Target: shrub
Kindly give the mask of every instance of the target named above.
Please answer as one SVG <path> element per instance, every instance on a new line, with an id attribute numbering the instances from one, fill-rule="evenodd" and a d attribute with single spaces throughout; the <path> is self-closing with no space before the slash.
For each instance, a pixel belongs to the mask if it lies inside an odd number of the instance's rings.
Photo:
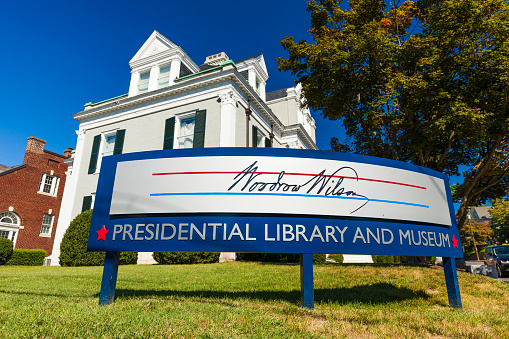
<path id="1" fill-rule="evenodd" d="M 344 262 L 344 258 L 342 254 L 329 254 L 328 257 L 329 259 L 333 259 L 336 263 L 342 263 Z"/>
<path id="2" fill-rule="evenodd" d="M 99 266 L 104 264 L 105 254 L 104 252 L 87 252 L 87 246 L 90 229 L 92 214 L 92 210 L 87 210 L 78 215 L 70 224 L 63 237 L 60 247 L 60 253 L 59 260 L 61 266 Z M 131 264 L 136 263 L 137 257 L 137 252 L 121 252 L 120 257 L 120 264 Z"/>
<path id="3" fill-rule="evenodd" d="M 313 254 L 313 263 L 315 263 L 322 264 L 326 262 L 326 254 L 321 254 L 322 253 L 318 254 Z"/>
<path id="4" fill-rule="evenodd" d="M 13 243 L 11 240 L 1 237 L 0 238 L 0 265 L 4 265 L 10 259 L 13 252 Z"/>
<path id="5" fill-rule="evenodd" d="M 249 261 L 270 262 L 291 263 L 295 263 L 300 261 L 300 254 L 290 253 L 237 253 L 237 260 L 244 261 Z"/>
<path id="6" fill-rule="evenodd" d="M 300 262 L 300 253 L 237 253 L 237 260 L 244 261 L 274 262 L 285 263 L 296 263 Z M 313 263 L 325 263 L 326 259 L 326 254 L 313 254 Z"/>
<path id="7" fill-rule="evenodd" d="M 405 263 L 406 258 L 405 256 L 391 255 L 372 255 L 373 261 L 375 263 L 379 263 L 396 264 Z"/>
<path id="8" fill-rule="evenodd" d="M 42 266 L 47 255 L 46 251 L 41 249 L 13 249 L 12 255 L 10 259 L 7 263 L 7 265 L 13 265 L 34 266 Z"/>
<path id="9" fill-rule="evenodd" d="M 196 264 L 215 263 L 219 261 L 220 253 L 214 252 L 153 252 L 153 258 L 160 264 Z"/>

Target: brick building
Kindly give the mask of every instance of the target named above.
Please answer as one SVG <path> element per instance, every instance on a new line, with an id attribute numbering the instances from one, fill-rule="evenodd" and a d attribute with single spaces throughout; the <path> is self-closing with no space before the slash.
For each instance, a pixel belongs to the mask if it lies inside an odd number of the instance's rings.
<path id="1" fill-rule="evenodd" d="M 64 161 L 71 156 L 72 149 L 65 150 L 63 155 L 51 152 L 44 149 L 46 141 L 33 137 L 29 137 L 22 165 L 11 167 L 1 166 L 0 171 L 0 236 L 12 240 L 16 249 L 43 249 L 50 255 L 52 250 L 66 176 L 67 165 Z"/>

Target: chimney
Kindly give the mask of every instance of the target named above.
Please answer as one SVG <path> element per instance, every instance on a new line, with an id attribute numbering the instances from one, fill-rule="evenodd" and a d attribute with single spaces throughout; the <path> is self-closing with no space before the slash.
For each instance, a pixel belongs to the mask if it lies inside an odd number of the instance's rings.
<path id="1" fill-rule="evenodd" d="M 46 141 L 32 136 L 28 138 L 28 140 L 23 163 L 27 163 L 28 159 L 28 157 L 32 154 L 43 154 L 44 148 Z"/>
<path id="2" fill-rule="evenodd" d="M 72 154 L 73 148 L 69 148 L 65 150 L 64 151 L 64 157 L 67 158 L 71 158 Z"/>
<path id="3" fill-rule="evenodd" d="M 207 57 L 204 63 L 208 65 L 215 66 L 219 66 L 225 61 L 229 60 L 229 58 L 224 52 L 220 52 L 222 53 L 215 54 Z"/>
<path id="4" fill-rule="evenodd" d="M 28 144 L 27 142 L 26 152 L 30 152 L 40 154 L 44 153 L 43 152 L 46 141 L 33 136 L 28 138 Z"/>

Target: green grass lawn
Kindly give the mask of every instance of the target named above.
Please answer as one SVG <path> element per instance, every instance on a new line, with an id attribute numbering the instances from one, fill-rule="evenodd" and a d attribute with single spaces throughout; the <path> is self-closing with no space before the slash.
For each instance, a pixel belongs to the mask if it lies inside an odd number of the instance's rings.
<path id="1" fill-rule="evenodd" d="M 401 266 L 329 264 L 314 266 L 315 292 L 315 310 L 300 308 L 300 278 L 298 265 L 292 265 L 231 262 L 226 264 L 154 266 L 141 265 L 120 266 L 115 303 L 105 307 L 98 306 L 98 297 L 103 267 L 0 267 L 0 338 L 9 338 L 264 338 L 509 338 L 509 284 L 481 276 L 458 272 L 463 310 L 451 309 L 448 304 L 443 271 L 439 269 Z"/>

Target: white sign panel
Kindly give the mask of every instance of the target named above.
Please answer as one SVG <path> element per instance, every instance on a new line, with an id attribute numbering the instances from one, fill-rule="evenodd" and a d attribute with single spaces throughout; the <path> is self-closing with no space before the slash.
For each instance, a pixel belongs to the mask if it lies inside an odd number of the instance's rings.
<path id="1" fill-rule="evenodd" d="M 452 226 L 445 181 L 439 177 L 410 170 L 366 163 L 314 158 L 230 155 L 226 156 L 198 156 L 125 161 L 117 163 L 110 211 L 110 215 L 206 213 L 256 213 L 343 217 L 358 217 L 407 221 Z"/>

